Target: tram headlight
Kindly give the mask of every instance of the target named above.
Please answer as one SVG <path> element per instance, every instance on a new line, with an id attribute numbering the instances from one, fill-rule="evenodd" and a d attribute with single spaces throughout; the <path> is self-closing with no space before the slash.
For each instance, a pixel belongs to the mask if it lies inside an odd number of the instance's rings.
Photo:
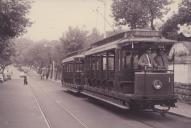
<path id="1" fill-rule="evenodd" d="M 153 84 L 154 89 L 158 90 L 162 88 L 163 85 L 161 81 L 159 80 L 155 80 L 154 79 Z"/>

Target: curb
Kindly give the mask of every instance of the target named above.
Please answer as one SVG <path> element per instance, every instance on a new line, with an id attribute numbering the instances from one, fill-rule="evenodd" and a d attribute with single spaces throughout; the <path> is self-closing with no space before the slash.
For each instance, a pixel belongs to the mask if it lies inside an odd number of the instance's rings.
<path id="1" fill-rule="evenodd" d="M 187 119 L 191 119 L 191 117 L 185 116 L 187 115 L 182 115 L 172 112 L 167 112 L 168 114 L 173 115 L 180 117 L 187 118 Z"/>

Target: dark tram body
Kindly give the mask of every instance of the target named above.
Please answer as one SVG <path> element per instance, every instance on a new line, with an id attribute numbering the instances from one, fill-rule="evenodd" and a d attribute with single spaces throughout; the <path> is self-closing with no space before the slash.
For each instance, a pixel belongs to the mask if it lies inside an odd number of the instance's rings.
<path id="1" fill-rule="evenodd" d="M 96 99 L 101 100 L 108 103 L 124 109 L 130 108 L 133 109 L 154 109 L 154 106 L 157 105 L 165 106 L 169 108 L 175 106 L 176 98 L 174 94 L 174 69 L 169 70 L 169 68 L 165 67 L 153 67 L 141 66 L 137 63 L 139 59 L 146 49 L 152 49 L 153 54 L 162 47 L 165 51 L 166 57 L 169 52 L 173 44 L 176 43 L 175 41 L 166 39 L 162 37 L 160 31 L 146 30 L 132 30 L 130 31 L 124 32 L 104 39 L 95 43 L 87 50 L 76 53 L 66 57 L 62 62 L 63 66 L 63 70 L 62 81 L 63 86 L 72 91 L 79 92 Z M 162 63 L 169 65 L 168 61 Z"/>
<path id="2" fill-rule="evenodd" d="M 62 70 L 62 77 L 61 81 L 63 86 L 67 89 L 74 92 L 79 93 L 81 90 L 82 92 L 83 87 L 85 83 L 84 70 L 84 55 L 81 54 L 81 52 L 75 52 L 71 54 L 67 56 L 68 57 L 61 62 L 63 63 Z"/>

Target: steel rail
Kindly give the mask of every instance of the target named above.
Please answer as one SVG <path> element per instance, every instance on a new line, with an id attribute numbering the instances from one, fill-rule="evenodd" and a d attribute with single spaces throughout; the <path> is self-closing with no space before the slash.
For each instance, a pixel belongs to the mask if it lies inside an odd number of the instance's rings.
<path id="1" fill-rule="evenodd" d="M 42 85 L 38 84 L 40 85 L 38 86 L 41 91 L 42 92 L 47 96 L 48 96 L 50 100 L 51 100 L 59 107 L 67 113 L 74 119 L 82 126 L 85 128 L 89 128 L 87 124 L 83 121 L 74 113 L 67 107 L 60 102 L 60 101 L 53 98 L 48 95 L 45 89 L 43 89 Z M 133 119 L 136 121 L 148 126 L 152 128 L 157 128 L 159 127 L 152 125 L 154 124 L 150 124 L 150 123 L 145 121 L 141 119 Z M 176 116 L 181 117 L 183 116 L 178 116 L 178 115 L 167 112 L 167 114 Z M 47 121 L 50 125 L 50 121 L 47 120 Z M 46 116 L 44 113 L 45 117 L 46 117 Z M 41 110 L 43 111 L 42 108 Z"/>
<path id="2" fill-rule="evenodd" d="M 44 89 L 41 88 L 41 86 L 42 85 L 38 86 L 40 89 L 42 93 L 43 91 L 45 95 L 49 97 L 49 99 L 51 99 L 56 105 L 57 103 L 58 108 L 59 107 L 67 113 L 69 114 L 67 115 L 69 115 L 74 119 L 82 126 L 85 128 L 89 128 L 86 123 L 79 118 L 73 113 L 72 113 L 70 109 L 69 109 L 65 106 L 63 106 L 63 105 L 59 103 L 60 102 L 52 98 L 50 98 L 44 90 Z M 46 117 L 47 121 L 47 122 L 49 125 L 50 126 L 51 126 L 50 123 L 50 121 L 48 120 L 45 114 L 43 115 Z M 36 98 L 37 100 L 39 99 L 37 98 Z M 43 111 L 42 108 L 41 110 Z M 48 127 L 50 128 L 52 127 Z M 31 88 L 32 90 L 32 87 Z"/>
<path id="3" fill-rule="evenodd" d="M 36 94 L 30 84 L 29 86 L 31 90 L 32 94 L 32 95 L 34 98 L 37 105 L 44 120 L 48 128 L 52 128 L 51 125 L 51 124 L 46 115 L 44 111 L 43 110 L 42 106 L 41 106 L 37 97 L 35 94 Z"/>

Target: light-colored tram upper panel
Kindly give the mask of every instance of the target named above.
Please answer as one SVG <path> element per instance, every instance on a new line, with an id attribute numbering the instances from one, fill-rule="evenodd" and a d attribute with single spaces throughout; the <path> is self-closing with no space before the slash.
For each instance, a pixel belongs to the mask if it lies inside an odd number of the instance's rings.
<path id="1" fill-rule="evenodd" d="M 85 56 L 110 50 L 125 46 L 131 45 L 133 42 L 133 44 L 148 43 L 162 44 L 164 45 L 173 44 L 177 42 L 174 40 L 170 40 L 162 37 L 159 31 L 151 30 L 132 30 L 123 33 L 123 37 L 109 42 L 102 45 L 94 46 L 89 50 L 85 52 Z M 108 38 L 113 38 L 111 37 L 110 37 Z M 150 34 L 152 35 L 149 35 Z"/>
<path id="2" fill-rule="evenodd" d="M 170 44 L 171 45 L 177 42 L 178 41 L 172 40 L 168 40 L 170 39 L 163 38 L 160 32 L 160 31 L 153 30 L 139 29 L 134 29 L 136 30 L 132 30 L 121 33 L 115 35 L 104 39 L 100 41 L 94 43 L 89 50 L 83 51 L 83 52 L 76 55 L 74 55 L 63 60 L 62 63 L 71 62 L 69 61 L 74 61 L 74 58 L 80 57 L 82 58 L 86 56 L 107 51 L 125 46 L 131 45 L 133 44 L 150 43 L 161 44 L 166 45 Z"/>

